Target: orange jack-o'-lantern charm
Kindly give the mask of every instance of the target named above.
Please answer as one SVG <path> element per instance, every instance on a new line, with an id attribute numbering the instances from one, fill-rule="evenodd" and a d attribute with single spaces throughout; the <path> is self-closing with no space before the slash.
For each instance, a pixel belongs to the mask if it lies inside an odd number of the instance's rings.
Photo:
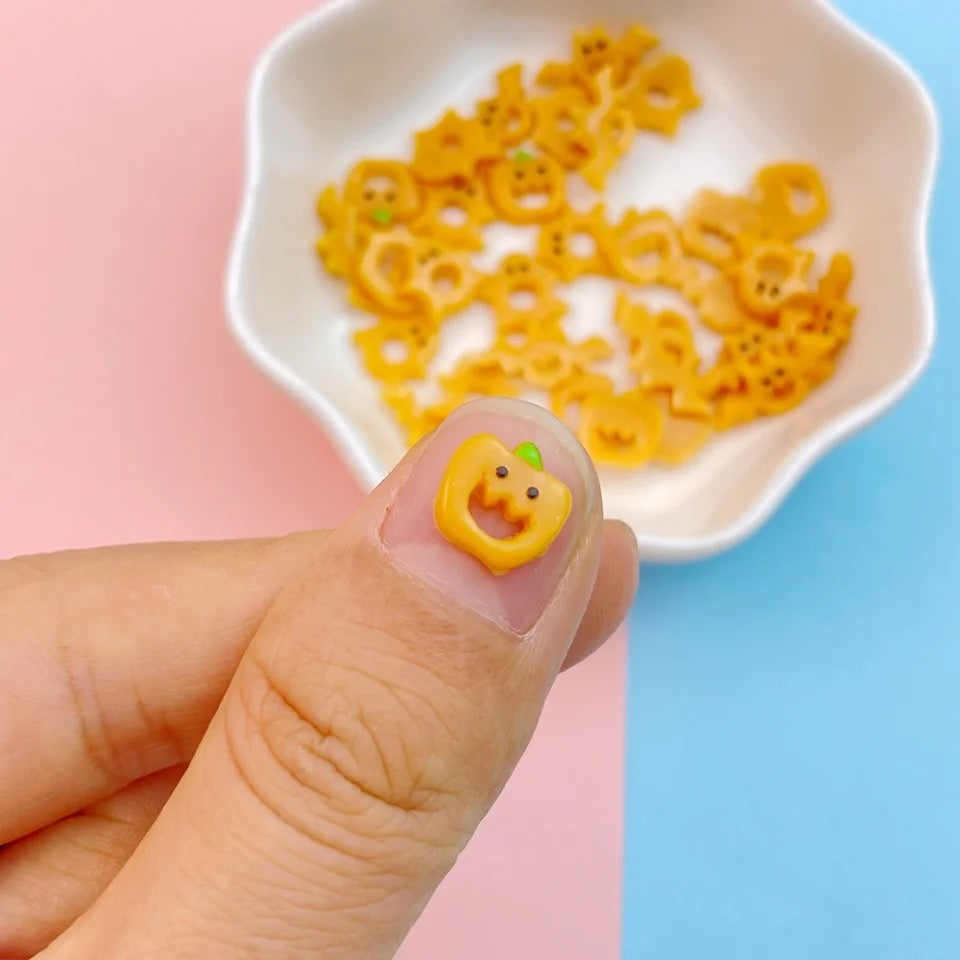
<path id="1" fill-rule="evenodd" d="M 663 432 L 663 415 L 659 406 L 638 390 L 623 394 L 602 393 L 586 398 L 581 405 L 577 435 L 596 463 L 620 467 L 640 467 L 647 463 L 656 451 Z"/>
<path id="2" fill-rule="evenodd" d="M 512 158 L 502 160 L 493 166 L 489 175 L 489 197 L 494 208 L 506 222 L 520 225 L 544 223 L 560 214 L 566 206 L 566 180 L 563 168 L 553 159 L 545 156 L 537 157 L 521 149 Z"/>
<path id="3" fill-rule="evenodd" d="M 442 480 L 435 503 L 435 518 L 438 529 L 446 539 L 481 562 L 494 574 L 502 575 L 543 555 L 558 536 L 571 512 L 572 498 L 569 488 L 560 480 L 544 470 L 540 450 L 531 442 L 522 443 L 512 453 L 494 436 L 485 433 L 466 440 L 453 455 Z M 518 531 L 504 538 L 495 537 L 482 528 L 471 512 L 473 501 L 486 509 L 499 509 L 506 521 L 520 526 Z"/>
<path id="4" fill-rule="evenodd" d="M 345 203 L 356 210 L 362 223 L 379 228 L 388 228 L 411 220 L 421 207 L 421 199 L 418 186 L 408 165 L 401 162 L 385 160 L 363 160 L 354 167 L 347 179 L 345 189 Z"/>

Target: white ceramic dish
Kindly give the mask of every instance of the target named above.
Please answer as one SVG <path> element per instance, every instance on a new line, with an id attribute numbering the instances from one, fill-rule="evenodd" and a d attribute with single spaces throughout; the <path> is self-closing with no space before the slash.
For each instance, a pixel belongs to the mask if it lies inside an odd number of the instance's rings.
<path id="1" fill-rule="evenodd" d="M 602 476 L 606 513 L 632 523 L 646 560 L 685 560 L 712 554 L 739 542 L 767 519 L 804 472 L 827 450 L 889 409 L 917 379 L 933 348 L 934 318 L 926 248 L 926 225 L 937 152 L 937 124 L 930 98 L 909 69 L 821 0 L 367 0 L 335 0 L 287 30 L 264 54 L 253 76 L 249 105 L 247 184 L 227 281 L 227 306 L 233 330 L 256 363 L 320 419 L 364 485 L 373 487 L 404 453 L 402 438 L 358 363 L 349 335 L 357 325 L 338 282 L 326 276 L 312 253 L 315 193 L 364 155 L 408 155 L 411 131 L 430 125 L 447 105 L 468 109 L 490 87 L 495 70 L 516 60 L 534 64 L 566 54 L 573 29 L 602 20 L 613 29 L 643 21 L 693 65 L 705 106 L 687 117 L 676 140 L 644 136 L 612 178 L 606 196 L 611 208 L 662 206 L 677 212 L 694 191 L 706 185 L 741 191 L 758 165 L 780 159 L 808 159 L 826 172 L 835 214 L 808 244 L 823 254 L 849 249 L 858 268 L 853 295 L 861 310 L 858 331 L 834 378 L 790 414 L 724 433 L 684 468 Z M 613 291 L 596 282 L 579 290 L 573 304 L 581 325 L 596 317 L 608 328 Z"/>

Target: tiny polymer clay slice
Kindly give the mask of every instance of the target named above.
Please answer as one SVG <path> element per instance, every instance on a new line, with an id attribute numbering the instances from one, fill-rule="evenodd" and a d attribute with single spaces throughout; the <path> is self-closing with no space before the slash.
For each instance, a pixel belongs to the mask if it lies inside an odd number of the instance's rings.
<path id="1" fill-rule="evenodd" d="M 714 431 L 713 417 L 690 417 L 678 416 L 673 413 L 670 393 L 663 391 L 653 391 L 650 397 L 660 408 L 663 419 L 663 429 L 652 457 L 652 462 L 668 466 L 680 466 L 694 457 L 709 441 Z"/>
<path id="2" fill-rule="evenodd" d="M 628 468 L 641 467 L 649 461 L 657 449 L 663 430 L 663 415 L 660 407 L 641 391 L 634 391 L 618 395 L 607 393 L 597 394 L 587 397 L 581 404 L 577 435 L 596 464 Z"/>
<path id="3" fill-rule="evenodd" d="M 344 198 L 347 207 L 354 210 L 362 223 L 374 228 L 386 228 L 409 221 L 416 216 L 421 206 L 422 200 L 419 188 L 409 166 L 397 160 L 361 160 L 352 170 L 345 181 Z"/>
<path id="4" fill-rule="evenodd" d="M 499 334 L 555 331 L 559 320 L 567 312 L 567 305 L 555 293 L 556 277 L 551 271 L 525 254 L 516 253 L 504 257 L 496 272 L 484 278 L 477 286 L 477 297 L 492 308 Z"/>
<path id="5" fill-rule="evenodd" d="M 589 128 L 591 109 L 589 101 L 583 92 L 575 88 L 560 88 L 545 96 L 532 101 L 535 120 L 533 139 L 537 146 L 567 170 L 578 170 L 595 154 L 595 137 Z"/>
<path id="6" fill-rule="evenodd" d="M 593 153 L 578 171 L 589 186 L 598 192 L 604 188 L 607 177 L 632 144 L 637 131 L 632 113 L 621 105 L 622 94 L 615 86 L 612 67 L 606 67 L 595 77 L 598 93 L 597 101 L 586 124 L 593 139 Z"/>
<path id="7" fill-rule="evenodd" d="M 477 179 L 427 187 L 423 209 L 411 226 L 414 233 L 430 237 L 452 248 L 478 251 L 483 249 L 482 227 L 494 219 L 495 215 L 488 202 L 482 184 Z"/>
<path id="8" fill-rule="evenodd" d="M 810 164 L 798 163 L 776 163 L 762 168 L 754 178 L 753 188 L 765 231 L 771 238 L 788 241 L 795 240 L 819 226 L 829 213 L 829 200 L 823 179 L 819 171 Z"/>
<path id="9" fill-rule="evenodd" d="M 661 284 L 675 287 L 679 282 L 684 261 L 684 254 L 677 225 L 671 216 L 663 210 L 655 209 L 641 213 L 630 208 L 619 224 L 614 227 L 611 249 L 611 256 L 616 275 L 639 285 Z"/>
<path id="10" fill-rule="evenodd" d="M 682 58 L 673 54 L 662 54 L 641 67 L 636 84 L 624 95 L 624 104 L 631 113 L 638 129 L 654 131 L 670 137 L 675 134 L 684 115 L 700 105 L 701 100 L 695 89 L 689 64 Z"/>
<path id="11" fill-rule="evenodd" d="M 477 103 L 477 119 L 487 136 L 504 149 L 520 144 L 529 135 L 534 124 L 534 114 L 523 87 L 522 77 L 523 71 L 522 65 L 516 64 L 501 71 L 497 76 L 497 93 L 495 97 Z"/>
<path id="12" fill-rule="evenodd" d="M 503 151 L 487 135 L 483 126 L 477 118 L 466 120 L 454 111 L 448 111 L 434 127 L 416 134 L 414 158 L 411 166 L 415 176 L 424 183 L 437 184 L 470 179 L 481 162 L 492 160 L 500 156 Z"/>
<path id="13" fill-rule="evenodd" d="M 539 448 L 533 442 L 523 442 L 512 451 L 493 435 L 481 434 L 468 439 L 455 451 L 442 478 L 435 502 L 435 519 L 438 530 L 448 541 L 475 558 L 495 575 L 503 575 L 542 556 L 561 532 L 572 508 L 572 493 L 564 483 L 545 469 Z M 490 510 L 499 510 L 504 520 L 516 527 L 516 531 L 505 537 L 494 536 L 482 527 L 472 512 L 474 505 Z"/>
<path id="14" fill-rule="evenodd" d="M 418 304 L 425 314 L 434 322 L 438 322 L 466 305 L 473 299 L 479 276 L 470 264 L 466 252 L 453 249 L 446 249 L 438 242 L 428 237 L 417 239 L 414 245 L 412 265 L 404 287 L 404 294 Z"/>
<path id="15" fill-rule="evenodd" d="M 500 217 L 508 223 L 520 225 L 545 223 L 557 216 L 565 209 L 567 200 L 566 179 L 563 167 L 555 160 L 548 156 L 537 156 L 527 151 L 518 150 L 509 158 L 504 158 L 491 167 L 487 182 L 490 202 Z"/>
<path id="16" fill-rule="evenodd" d="M 437 347 L 437 331 L 434 325 L 423 319 L 382 318 L 374 326 L 355 332 L 354 338 L 367 371 L 383 384 L 395 385 L 425 377 L 428 364 L 435 354 Z"/>
<path id="17" fill-rule="evenodd" d="M 766 242 L 756 245 L 747 257 L 732 274 L 735 279 L 735 289 L 740 303 L 747 312 L 759 317 L 772 317 L 793 297 L 809 292 L 808 274 L 814 259 L 812 252 L 799 250 L 787 243 L 779 242 Z"/>
<path id="18" fill-rule="evenodd" d="M 745 197 L 723 194 L 715 190 L 707 189 L 699 192 L 687 208 L 681 224 L 681 237 L 686 252 L 719 268 L 730 268 L 743 259 L 755 243 L 763 236 L 763 221 L 757 204 Z"/>
<path id="19" fill-rule="evenodd" d="M 613 270 L 612 264 L 614 240 L 613 230 L 607 221 L 603 205 L 598 205 L 588 212 L 582 212 L 569 208 L 553 222 L 543 226 L 538 239 L 537 260 L 551 270 L 563 281 L 570 282 L 584 275 L 612 276 Z"/>
<path id="20" fill-rule="evenodd" d="M 620 39 L 615 39 L 603 25 L 598 24 L 587 30 L 576 32 L 573 39 L 572 56 L 570 63 L 549 62 L 541 70 L 536 79 L 541 86 L 550 87 L 580 86 L 595 102 L 600 95 L 597 84 L 597 75 L 606 69 L 611 69 L 617 87 L 627 82 L 637 65 L 648 51 L 654 49 L 659 43 L 658 38 L 639 24 L 629 28 Z"/>

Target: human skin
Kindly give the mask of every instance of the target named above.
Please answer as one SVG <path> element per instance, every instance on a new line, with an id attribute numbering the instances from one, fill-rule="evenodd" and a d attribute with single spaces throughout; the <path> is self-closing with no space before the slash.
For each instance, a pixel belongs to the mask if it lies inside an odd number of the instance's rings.
<path id="1" fill-rule="evenodd" d="M 419 444 L 337 531 L 303 533 L 273 540 L 118 547 L 0 561 L 0 958 L 167 960 L 307 960 L 376 960 L 391 957 L 506 782 L 529 740 L 556 674 L 594 651 L 622 621 L 636 587 L 637 547 L 628 527 L 603 519 L 598 483 L 589 459 L 566 429 L 542 409 L 513 400 L 468 404 Z M 573 508 L 560 534 L 541 559 L 498 577 L 438 535 L 430 510 L 443 469 L 462 440 L 481 432 L 496 434 L 510 447 L 529 439 L 541 448 L 545 464 L 573 493 Z"/>

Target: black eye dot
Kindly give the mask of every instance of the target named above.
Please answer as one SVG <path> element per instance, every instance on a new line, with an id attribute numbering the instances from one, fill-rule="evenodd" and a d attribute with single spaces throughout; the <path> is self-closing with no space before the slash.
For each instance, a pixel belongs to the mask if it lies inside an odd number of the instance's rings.
<path id="1" fill-rule="evenodd" d="M 766 387 L 770 387 L 772 382 L 770 378 L 766 377 L 761 380 L 762 385 Z"/>
<path id="2" fill-rule="evenodd" d="M 521 169 L 517 169 L 515 172 L 515 179 L 521 180 L 525 178 L 525 172 Z"/>
<path id="3" fill-rule="evenodd" d="M 781 367 L 782 368 L 777 368 L 775 371 L 775 375 L 779 377 L 781 377 L 785 376 L 785 369 Z"/>
<path id="4" fill-rule="evenodd" d="M 536 168 L 539 175 L 546 175 L 547 171 L 547 170 L 546 166 L 542 165 L 541 165 Z"/>
<path id="5" fill-rule="evenodd" d="M 589 56 L 592 52 L 592 48 L 590 44 L 583 44 L 581 48 L 583 54 Z"/>
<path id="6" fill-rule="evenodd" d="M 758 334 L 754 334 L 753 336 L 753 340 L 755 343 L 759 343 L 762 341 L 762 337 Z"/>
<path id="7" fill-rule="evenodd" d="M 386 194 L 385 198 L 388 203 L 392 203 L 396 201 L 397 197 L 396 193 L 393 191 L 391 191 Z"/>
<path id="8" fill-rule="evenodd" d="M 554 232 L 553 235 L 553 239 L 558 242 L 562 241 L 564 235 L 560 232 Z"/>
<path id="9" fill-rule="evenodd" d="M 496 476 L 502 479 L 508 477 L 509 471 L 507 467 L 503 465 L 496 467 Z"/>
<path id="10" fill-rule="evenodd" d="M 373 200 L 375 195 L 373 190 L 368 189 L 363 191 L 363 199 L 367 201 Z"/>
<path id="11" fill-rule="evenodd" d="M 758 293 L 764 293 L 766 289 L 766 283 L 763 281 L 758 281 L 756 285 L 756 289 Z"/>
<path id="12" fill-rule="evenodd" d="M 778 285 L 773 285 L 770 289 L 771 295 L 775 297 L 780 295 L 780 289 Z"/>
<path id="13" fill-rule="evenodd" d="M 538 488 L 532 486 L 527 489 L 526 494 L 529 499 L 535 499 L 539 496 L 539 492 Z"/>
<path id="14" fill-rule="evenodd" d="M 742 352 L 746 352 L 750 349 L 750 345 L 748 343 L 744 342 L 740 344 L 740 348 Z"/>
<path id="15" fill-rule="evenodd" d="M 596 46 L 599 51 L 602 51 L 606 49 L 607 45 L 606 41 L 601 39 L 597 41 Z"/>

